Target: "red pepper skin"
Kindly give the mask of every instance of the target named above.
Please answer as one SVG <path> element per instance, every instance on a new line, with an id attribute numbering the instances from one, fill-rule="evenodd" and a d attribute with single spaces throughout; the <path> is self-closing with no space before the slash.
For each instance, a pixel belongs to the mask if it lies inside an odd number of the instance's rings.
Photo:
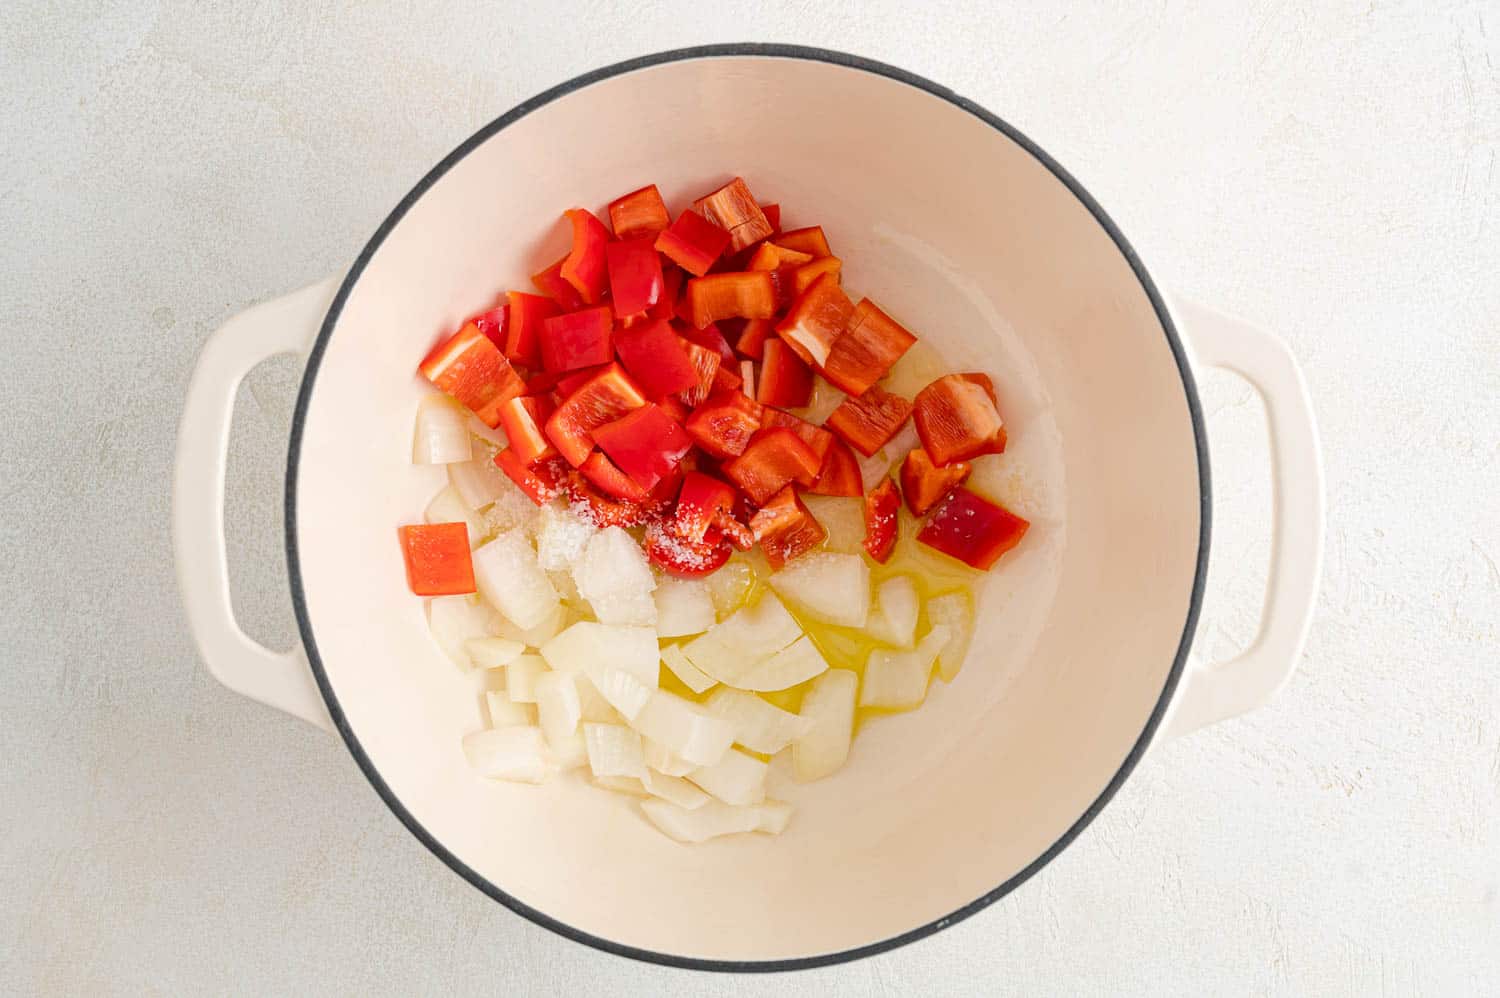
<path id="1" fill-rule="evenodd" d="M 658 399 L 696 387 L 701 377 L 694 364 L 686 342 L 675 332 L 666 320 L 653 320 L 641 325 L 614 331 L 614 346 L 622 364 L 649 398 Z"/>
<path id="2" fill-rule="evenodd" d="M 898 518 L 901 499 L 894 482 L 889 478 L 885 478 L 866 496 L 865 511 L 866 533 L 863 545 L 867 553 L 877 562 L 883 564 L 889 559 L 894 548 L 897 536 Z"/>
<path id="3" fill-rule="evenodd" d="M 662 410 L 680 425 L 684 425 L 690 416 L 691 412 L 683 402 L 676 395 L 667 395 L 656 402 Z"/>
<path id="4" fill-rule="evenodd" d="M 755 538 L 760 544 L 772 568 L 778 570 L 791 560 L 819 546 L 826 540 L 827 532 L 807 508 L 792 486 L 788 485 L 771 498 L 751 517 L 750 528 Z"/>
<path id="5" fill-rule="evenodd" d="M 678 266 L 668 263 L 663 268 L 663 286 L 662 293 L 655 305 L 648 309 L 648 317 L 652 319 L 670 319 L 674 317 L 677 303 L 680 298 L 683 285 L 685 279 L 683 270 Z"/>
<path id="6" fill-rule="evenodd" d="M 758 431 L 742 454 L 724 464 L 720 471 L 755 504 L 763 504 L 792 481 L 809 487 L 816 479 L 821 463 L 813 449 L 793 431 L 783 426 Z"/>
<path id="7" fill-rule="evenodd" d="M 647 403 L 644 395 L 618 364 L 609 364 L 563 400 L 548 420 L 543 430 L 569 464 L 576 468 L 582 465 L 593 448 L 592 430 L 619 418 L 630 411 Z"/>
<path id="8" fill-rule="evenodd" d="M 475 324 L 470 322 L 431 350 L 419 366 L 419 371 L 436 386 L 472 410 L 488 426 L 498 426 L 500 407 L 510 399 L 523 394 L 526 386 L 509 362 Z"/>
<path id="9" fill-rule="evenodd" d="M 721 362 L 717 352 L 697 344 L 684 341 L 692 362 L 699 375 L 698 385 L 681 393 L 681 399 L 690 408 L 695 407 L 705 400 L 712 392 Z"/>
<path id="10" fill-rule="evenodd" d="M 779 203 L 772 203 L 761 206 L 765 216 L 772 229 L 771 236 L 779 234 L 781 230 L 780 226 L 781 220 L 781 209 Z"/>
<path id="11" fill-rule="evenodd" d="M 764 345 L 773 334 L 776 323 L 775 319 L 753 319 L 747 321 L 736 343 L 736 349 L 739 354 L 751 360 L 762 360 Z"/>
<path id="12" fill-rule="evenodd" d="M 685 456 L 693 447 L 692 440 L 681 426 L 658 406 L 648 403 L 611 422 L 594 429 L 591 433 L 596 444 L 611 460 L 643 490 L 653 489 L 664 479 L 675 473 Z"/>
<path id="13" fill-rule="evenodd" d="M 685 429 L 703 451 L 716 459 L 727 459 L 737 457 L 745 451 L 753 435 L 761 428 L 763 413 L 762 405 L 739 392 L 714 393 L 697 407 L 687 419 Z"/>
<path id="14" fill-rule="evenodd" d="M 448 523 L 406 525 L 397 530 L 403 552 L 409 586 L 414 594 L 420 596 L 439 596 L 474 593 L 476 589 L 466 523 Z"/>
<path id="15" fill-rule="evenodd" d="M 673 521 L 651 523 L 647 528 L 644 548 L 649 561 L 668 574 L 682 578 L 700 578 L 710 574 L 722 566 L 732 554 L 731 547 L 716 530 L 696 541 L 677 535 Z"/>
<path id="16" fill-rule="evenodd" d="M 863 455 L 871 456 L 892 438 L 911 415 L 913 408 L 912 403 L 901 397 L 887 392 L 877 386 L 872 386 L 861 396 L 848 398 L 836 408 L 826 421 L 827 426 Z"/>
<path id="17" fill-rule="evenodd" d="M 682 327 L 681 334 L 688 341 L 713 350 L 720 355 L 722 369 L 737 366 L 738 358 L 728 343 L 718 324 L 710 323 L 702 328 L 694 328 L 689 324 Z"/>
<path id="18" fill-rule="evenodd" d="M 1008 439 L 991 380 L 982 373 L 946 375 L 937 379 L 919 392 L 915 400 L 915 425 L 924 447 L 935 464 L 941 465 L 990 453 L 1003 453 Z"/>
<path id="19" fill-rule="evenodd" d="M 821 367 L 825 365 L 832 348 L 844 332 L 854 313 L 854 306 L 832 275 L 822 275 L 799 295 L 784 318 L 775 326 L 778 335 L 792 345 L 805 362 Z"/>
<path id="20" fill-rule="evenodd" d="M 606 305 L 551 317 L 544 321 L 540 343 L 543 364 L 547 370 L 562 372 L 607 363 L 612 359 L 613 352 L 611 339 L 612 323 L 611 310 Z"/>
<path id="21" fill-rule="evenodd" d="M 694 542 L 701 540 L 721 514 L 732 515 L 736 497 L 735 490 L 728 484 L 702 472 L 690 471 L 685 475 L 677 501 L 674 519 L 676 530 L 679 536 Z"/>
<path id="22" fill-rule="evenodd" d="M 721 364 L 715 372 L 710 394 L 728 390 L 740 390 L 743 383 L 741 377 L 732 369 Z"/>
<path id="23" fill-rule="evenodd" d="M 512 291 L 508 293 L 508 323 L 504 353 L 512 362 L 534 370 L 542 367 L 541 338 L 543 322 L 562 313 L 557 303 L 546 297 L 529 293 Z"/>
<path id="24" fill-rule="evenodd" d="M 731 234 L 730 251 L 736 252 L 771 235 L 773 228 L 742 178 L 736 177 L 726 185 L 694 202 L 693 208 Z"/>
<path id="25" fill-rule="evenodd" d="M 576 288 L 562 277 L 561 268 L 568 257 L 564 257 L 531 277 L 532 283 L 541 293 L 553 299 L 563 311 L 572 311 L 583 307 L 585 303 Z"/>
<path id="26" fill-rule="evenodd" d="M 781 233 L 774 241 L 778 246 L 806 254 L 814 258 L 831 256 L 831 249 L 821 226 L 811 226 Z"/>
<path id="27" fill-rule="evenodd" d="M 622 196 L 609 204 L 607 211 L 615 237 L 620 240 L 649 235 L 653 238 L 668 226 L 670 219 L 663 199 L 656 185 L 652 184 Z"/>
<path id="28" fill-rule="evenodd" d="M 631 502 L 643 502 L 647 497 L 647 491 L 615 465 L 603 452 L 596 450 L 591 453 L 579 469 L 585 478 L 608 496 Z"/>
<path id="29" fill-rule="evenodd" d="M 827 274 L 836 285 L 841 280 L 841 260 L 836 257 L 822 257 L 797 267 L 793 272 L 793 290 L 795 294 L 800 295 L 817 280 Z"/>
<path id="30" fill-rule="evenodd" d="M 509 443 L 509 448 L 528 466 L 559 455 L 557 451 L 547 438 L 543 428 L 554 407 L 546 397 L 529 395 L 512 399 L 500 409 L 500 425 Z"/>
<path id="31" fill-rule="evenodd" d="M 561 263 L 560 275 L 576 289 L 584 304 L 595 305 L 602 300 L 608 284 L 605 248 L 609 240 L 609 232 L 593 214 L 582 208 L 568 209 L 564 214 L 572 224 L 573 239 L 570 251 Z"/>
<path id="32" fill-rule="evenodd" d="M 1028 521 L 960 486 L 952 490 L 936 508 L 916 537 L 919 542 L 982 571 L 989 570 L 1001 556 L 1019 544 L 1030 525 Z"/>
<path id="33" fill-rule="evenodd" d="M 861 471 L 857 459 L 850 448 L 841 440 L 834 440 L 828 449 L 817 479 L 808 491 L 814 494 L 831 496 L 858 497 L 864 494 Z"/>
<path id="34" fill-rule="evenodd" d="M 884 376 L 916 341 L 917 337 L 885 313 L 866 297 L 858 303 L 844 333 L 834 341 L 822 370 L 828 381 L 849 395 L 859 396 Z"/>
<path id="35" fill-rule="evenodd" d="M 698 277 L 704 275 L 730 244 L 730 234 L 698 213 L 688 210 L 682 213 L 673 224 L 660 234 L 654 244 L 655 249 L 666 256 L 688 273 Z"/>
<path id="36" fill-rule="evenodd" d="M 504 354 L 505 349 L 509 315 L 509 304 L 502 303 L 497 307 L 476 316 L 471 320 L 488 339 Z"/>
<path id="37" fill-rule="evenodd" d="M 925 450 L 919 447 L 908 453 L 902 464 L 899 475 L 902 490 L 908 507 L 915 516 L 923 516 L 939 503 L 950 491 L 967 479 L 971 471 L 971 464 L 960 461 L 943 466 L 935 465 Z"/>
<path id="38" fill-rule="evenodd" d="M 507 447 L 498 452 L 493 460 L 496 466 L 503 472 L 538 506 L 543 506 L 561 493 L 564 478 L 560 463 L 554 459 L 540 462 L 534 467 L 529 467 L 512 448 Z"/>
<path id="39" fill-rule="evenodd" d="M 653 237 L 647 236 L 607 243 L 605 251 L 612 307 L 616 315 L 623 319 L 632 318 L 645 312 L 659 303 L 665 287 L 659 254 L 653 249 Z"/>
<path id="40" fill-rule="evenodd" d="M 762 242 L 747 261 L 745 270 L 756 271 L 773 271 L 783 267 L 795 268 L 812 262 L 814 258 L 807 254 L 777 246 L 770 242 Z"/>
<path id="41" fill-rule="evenodd" d="M 567 475 L 565 488 L 575 512 L 581 512 L 588 521 L 601 528 L 616 526 L 628 529 L 654 522 L 657 510 L 649 500 L 643 502 L 614 498 L 605 494 L 578 470 Z M 628 488 L 632 485 L 626 476 L 620 475 L 622 488 Z"/>
<path id="42" fill-rule="evenodd" d="M 775 293 L 769 273 L 761 271 L 717 273 L 687 281 L 687 296 L 692 326 L 701 329 L 713 322 L 736 317 L 751 319 L 772 317 L 776 312 Z"/>
<path id="43" fill-rule="evenodd" d="M 778 337 L 764 343 L 763 362 L 757 392 L 757 400 L 767 405 L 791 408 L 806 406 L 810 402 L 813 385 L 813 372 L 796 354 L 788 344 Z"/>

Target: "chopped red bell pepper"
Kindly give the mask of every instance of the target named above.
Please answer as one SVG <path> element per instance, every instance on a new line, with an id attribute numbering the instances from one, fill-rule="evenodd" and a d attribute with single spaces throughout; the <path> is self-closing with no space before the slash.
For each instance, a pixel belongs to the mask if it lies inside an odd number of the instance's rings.
<path id="1" fill-rule="evenodd" d="M 908 507 L 915 516 L 923 516 L 954 488 L 966 480 L 971 471 L 971 465 L 960 460 L 944 466 L 935 465 L 925 450 L 919 447 L 907 453 L 900 470 L 901 489 Z"/>
<path id="2" fill-rule="evenodd" d="M 797 267 L 813 262 L 814 258 L 808 254 L 778 246 L 770 242 L 762 242 L 748 259 L 745 269 L 751 271 L 772 271 L 784 266 Z"/>
<path id="3" fill-rule="evenodd" d="M 546 320 L 562 313 L 559 305 L 547 297 L 528 293 L 512 291 L 508 293 L 508 327 L 504 351 L 508 360 L 534 370 L 543 366 L 540 342 L 543 324 Z"/>
<path id="4" fill-rule="evenodd" d="M 668 395 L 658 400 L 656 404 L 675 421 L 681 425 L 685 424 L 691 413 L 687 406 L 675 395 Z"/>
<path id="5" fill-rule="evenodd" d="M 476 591 L 467 527 L 464 522 L 407 525 L 399 528 L 398 533 L 404 556 L 409 588 L 417 596 L 440 596 L 472 593 Z"/>
<path id="6" fill-rule="evenodd" d="M 877 562 L 884 564 L 890 557 L 896 541 L 901 498 L 893 481 L 885 477 L 866 497 L 865 510 L 866 533 L 863 545 L 867 553 Z"/>
<path id="7" fill-rule="evenodd" d="M 695 328 L 690 324 L 684 324 L 680 331 L 682 336 L 688 341 L 713 350 L 721 357 L 721 369 L 734 366 L 738 359 L 717 323 L 710 323 L 702 328 Z"/>
<path id="8" fill-rule="evenodd" d="M 885 445 L 900 429 L 912 413 L 912 402 L 872 385 L 862 396 L 846 398 L 828 417 L 826 425 L 867 458 Z"/>
<path id="9" fill-rule="evenodd" d="M 573 394 L 597 374 L 605 370 L 606 366 L 601 364 L 572 371 L 558 374 L 555 389 L 558 399 L 564 399 Z"/>
<path id="10" fill-rule="evenodd" d="M 699 578 L 712 573 L 722 566 L 732 554 L 731 546 L 716 531 L 696 541 L 681 536 L 675 531 L 673 521 L 649 523 L 645 536 L 645 552 L 650 562 L 670 575 L 683 578 Z"/>
<path id="11" fill-rule="evenodd" d="M 742 386 L 742 378 L 731 368 L 721 363 L 716 370 L 710 393 L 731 390 L 740 390 Z"/>
<path id="12" fill-rule="evenodd" d="M 543 396 L 530 395 L 511 399 L 500 409 L 500 426 L 506 436 L 511 450 L 528 466 L 558 455 L 557 450 L 546 437 L 543 427 L 555 408 L 549 399 Z"/>
<path id="13" fill-rule="evenodd" d="M 579 471 L 574 471 L 567 476 L 565 485 L 572 510 L 600 528 L 617 526 L 628 529 L 641 526 L 653 521 L 657 515 L 657 508 L 649 501 L 636 501 L 614 498 L 605 494 Z M 621 475 L 627 483 L 628 477 Z"/>
<path id="14" fill-rule="evenodd" d="M 508 323 L 509 309 L 508 304 L 503 303 L 498 306 L 476 316 L 471 320 L 488 339 L 503 353 L 505 349 Z"/>
<path id="15" fill-rule="evenodd" d="M 534 467 L 529 467 L 512 448 L 507 447 L 499 451 L 493 461 L 537 506 L 545 505 L 561 493 L 565 476 L 562 463 L 555 458 L 538 462 Z"/>
<path id="16" fill-rule="evenodd" d="M 805 406 L 810 402 L 813 385 L 813 372 L 797 355 L 789 344 L 778 337 L 765 342 L 763 352 L 763 362 L 759 382 L 757 399 L 764 404 L 793 408 Z"/>
<path id="17" fill-rule="evenodd" d="M 822 368 L 822 374 L 834 385 L 848 394 L 858 396 L 886 374 L 896 362 L 916 341 L 917 337 L 891 318 L 867 297 L 858 303 L 844 333 L 836 339 Z"/>
<path id="18" fill-rule="evenodd" d="M 747 271 L 714 274 L 690 279 L 687 283 L 687 298 L 692 326 L 702 329 L 712 322 L 733 317 L 754 318 L 770 318 L 776 310 L 774 289 L 769 274 L 763 271 Z"/>
<path id="19" fill-rule="evenodd" d="M 546 422 L 545 433 L 569 464 L 578 467 L 584 463 L 593 447 L 592 430 L 616 419 L 632 410 L 646 404 L 646 399 L 638 387 L 618 364 L 609 364 L 564 400 Z"/>
<path id="20" fill-rule="evenodd" d="M 526 396 L 550 396 L 554 391 L 562 379 L 569 376 L 558 372 L 540 371 L 526 380 Z"/>
<path id="21" fill-rule="evenodd" d="M 824 274 L 799 295 L 786 316 L 776 326 L 777 333 L 792 346 L 806 362 L 822 367 L 826 364 L 831 348 L 843 333 L 854 312 L 854 306 L 834 277 Z"/>
<path id="22" fill-rule="evenodd" d="M 838 441 L 830 431 L 789 413 L 768 405 L 764 410 L 761 421 L 761 428 L 784 427 L 792 430 L 811 447 L 820 462 L 825 460 L 830 450 Z"/>
<path id="23" fill-rule="evenodd" d="M 978 373 L 948 375 L 935 380 L 917 394 L 915 402 L 915 426 L 925 449 L 935 464 L 940 465 L 989 453 L 1003 453 L 1008 439 L 992 383 L 986 375 Z"/>
<path id="24" fill-rule="evenodd" d="M 734 458 L 744 453 L 752 436 L 761 428 L 763 406 L 739 392 L 714 393 L 697 407 L 686 420 L 685 429 L 698 445 L 711 456 L 721 459 Z"/>
<path id="25" fill-rule="evenodd" d="M 500 405 L 524 392 L 524 382 L 508 361 L 475 323 L 470 322 L 430 351 L 418 367 L 421 373 L 436 386 L 472 410 L 488 426 L 498 426 Z"/>
<path id="26" fill-rule="evenodd" d="M 698 374 L 698 385 L 681 392 L 682 401 L 691 408 L 701 403 L 711 394 L 721 361 L 717 352 L 697 344 L 684 341 L 691 361 Z"/>
<path id="27" fill-rule="evenodd" d="M 808 487 L 816 480 L 821 463 L 813 449 L 792 430 L 783 426 L 757 431 L 744 453 L 721 466 L 722 473 L 754 503 L 763 504 L 786 485 L 794 481 Z"/>
<path id="28" fill-rule="evenodd" d="M 563 214 L 571 221 L 573 233 L 572 247 L 560 266 L 560 275 L 576 289 L 584 304 L 595 305 L 602 299 L 607 288 L 607 269 L 605 248 L 609 240 L 609 232 L 596 217 L 585 209 L 573 208 Z"/>
<path id="29" fill-rule="evenodd" d="M 749 527 L 736 520 L 731 512 L 726 511 L 717 515 L 714 524 L 714 529 L 718 530 L 734 547 L 740 550 L 750 550 L 755 544 L 755 536 Z"/>
<path id="30" fill-rule="evenodd" d="M 620 469 L 602 451 L 596 450 L 591 452 L 579 469 L 586 479 L 608 496 L 632 502 L 643 502 L 647 497 L 647 490 Z"/>
<path id="31" fill-rule="evenodd" d="M 763 504 L 750 520 L 750 527 L 756 540 L 760 543 L 772 568 L 778 570 L 791 560 L 821 545 L 827 539 L 827 532 L 802 501 L 792 486 L 788 485 Z"/>
<path id="32" fill-rule="evenodd" d="M 776 319 L 752 319 L 747 321 L 736 343 L 737 352 L 747 358 L 754 360 L 762 359 L 764 345 L 774 332 Z"/>
<path id="33" fill-rule="evenodd" d="M 622 196 L 609 204 L 607 210 L 616 239 L 626 239 L 649 235 L 653 238 L 668 226 L 670 218 L 663 199 L 656 185 L 652 184 Z"/>
<path id="34" fill-rule="evenodd" d="M 979 570 L 989 570 L 1001 556 L 1018 545 L 1030 525 L 1028 521 L 960 486 L 951 491 L 937 507 L 928 521 L 917 534 L 918 541 Z"/>
<path id="35" fill-rule="evenodd" d="M 614 346 L 623 365 L 648 397 L 658 399 L 696 387 L 700 380 L 699 371 L 694 365 L 686 342 L 672 328 L 667 320 L 657 319 L 629 329 L 614 332 Z"/>
<path id="36" fill-rule="evenodd" d="M 736 177 L 726 185 L 694 202 L 693 208 L 730 234 L 730 251 L 736 252 L 771 235 L 773 228 L 742 178 Z"/>
<path id="37" fill-rule="evenodd" d="M 693 445 L 693 441 L 681 426 L 658 406 L 648 403 L 611 422 L 592 430 L 592 437 L 600 449 L 643 490 L 653 489 L 663 478 L 673 474 Z"/>
<path id="38" fill-rule="evenodd" d="M 860 466 L 852 450 L 841 440 L 834 439 L 824 459 L 817 479 L 809 490 L 813 494 L 834 496 L 857 497 L 863 495 L 863 484 Z"/>
<path id="39" fill-rule="evenodd" d="M 690 274 L 702 277 L 731 243 L 731 234 L 693 210 L 685 210 L 672 224 L 659 235 L 654 244 L 654 248 Z"/>
<path id="40" fill-rule="evenodd" d="M 764 215 L 772 228 L 772 237 L 780 232 L 781 212 L 779 203 L 772 203 L 761 206 Z"/>
<path id="41" fill-rule="evenodd" d="M 613 354 L 611 339 L 612 323 L 611 309 L 607 306 L 598 306 L 555 316 L 544 321 L 540 343 L 543 363 L 548 371 L 569 371 L 610 362 Z"/>
<path id="42" fill-rule="evenodd" d="M 656 304 L 648 309 L 648 316 L 653 319 L 672 319 L 676 313 L 676 305 L 681 296 L 684 279 L 684 271 L 679 267 L 668 263 L 663 266 L 663 288 Z"/>
<path id="43" fill-rule="evenodd" d="M 797 267 L 793 274 L 793 290 L 796 295 L 800 295 L 825 274 L 829 275 L 834 283 L 839 283 L 841 278 L 841 259 L 832 256 L 816 258 L 811 262 Z"/>
<path id="44" fill-rule="evenodd" d="M 615 314 L 623 319 L 639 315 L 659 303 L 664 290 L 664 280 L 659 255 L 653 247 L 654 237 L 646 236 L 607 243 L 605 250 L 612 307 Z"/>
<path id="45" fill-rule="evenodd" d="M 567 256 L 555 262 L 544 270 L 533 275 L 531 279 L 534 286 L 545 295 L 553 299 L 562 310 L 571 311 L 581 308 L 585 304 L 577 289 L 562 276 L 561 270 Z"/>
<path id="46" fill-rule="evenodd" d="M 774 241 L 778 246 L 810 255 L 815 258 L 832 256 L 831 250 L 821 226 L 811 226 L 781 233 Z"/>
<path id="47" fill-rule="evenodd" d="M 736 495 L 734 489 L 728 484 L 702 472 L 690 471 L 685 475 L 677 501 L 674 517 L 676 532 L 682 537 L 695 542 L 701 540 L 710 527 L 714 525 L 721 513 L 732 516 Z"/>

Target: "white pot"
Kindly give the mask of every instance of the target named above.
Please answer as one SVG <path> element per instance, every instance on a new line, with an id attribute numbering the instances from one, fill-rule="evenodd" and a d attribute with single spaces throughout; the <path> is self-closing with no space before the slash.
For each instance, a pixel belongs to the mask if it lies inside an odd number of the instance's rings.
<path id="1" fill-rule="evenodd" d="M 669 53 L 612 67 L 557 87 L 494 121 L 448 156 L 395 208 L 348 273 L 235 316 L 206 344 L 188 392 L 176 464 L 174 538 L 189 621 L 210 670 L 232 689 L 338 731 L 388 806 L 445 863 L 498 901 L 573 938 L 630 956 L 713 969 L 793 968 L 862 956 L 927 934 L 996 900 L 1054 857 L 1100 811 L 1160 731 L 1181 732 L 1262 704 L 1288 677 L 1299 656 L 1315 594 L 1321 552 L 1322 484 L 1313 418 L 1301 376 L 1286 348 L 1263 332 L 1162 295 L 1102 209 L 1048 156 L 995 116 L 935 85 L 890 67 L 819 50 L 743 45 Z M 471 679 L 449 665 L 428 636 L 421 603 L 407 591 L 395 526 L 418 520 L 443 471 L 409 464 L 413 408 L 427 389 L 414 364 L 441 334 L 564 251 L 560 213 L 655 181 L 677 207 L 736 173 L 784 208 L 787 225 L 823 224 L 855 292 L 868 292 L 939 349 L 949 367 L 993 374 L 1013 441 L 1001 489 L 1036 525 L 983 593 L 971 658 L 953 686 L 938 685 L 922 710 L 869 725 L 844 772 L 800 791 L 806 802 L 781 838 L 743 836 L 688 849 L 659 836 L 622 797 L 559 782 L 540 788 L 483 782 L 466 767 L 458 738 L 481 723 Z M 1208 555 L 1210 501 L 1204 430 L 1192 376 L 1201 364 L 1234 368 L 1261 390 L 1270 420 L 1275 500 L 1271 581 L 1260 639 L 1238 660 L 1184 673 Z M 282 351 L 309 357 L 292 431 L 286 498 L 289 575 L 304 648 L 283 656 L 250 642 L 232 619 L 221 525 L 225 455 L 234 388 L 252 365 Z"/>

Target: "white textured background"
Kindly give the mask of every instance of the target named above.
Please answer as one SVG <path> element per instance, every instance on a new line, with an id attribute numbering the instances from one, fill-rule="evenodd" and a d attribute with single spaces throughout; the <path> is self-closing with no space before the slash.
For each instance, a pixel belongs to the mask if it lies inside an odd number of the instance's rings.
<path id="1" fill-rule="evenodd" d="M 0 451 L 0 990 L 59 993 L 950 994 L 1493 994 L 1500 985 L 1500 138 L 1500 4 L 1367 2 L 1106 5 L 866 3 L 860 11 L 813 4 L 583 4 L 49 3 L 8 0 L 0 19 Z M 1300 673 L 1271 707 L 1168 746 L 1148 762 L 1076 845 L 1008 900 L 933 939 L 853 966 L 773 978 L 719 978 L 634 964 L 576 946 L 522 921 L 457 879 L 398 825 L 335 739 L 221 690 L 198 663 L 178 611 L 167 535 L 169 471 L 180 396 L 199 344 L 231 313 L 344 267 L 390 207 L 434 161 L 485 121 L 555 82 L 624 57 L 690 44 L 743 39 L 825 44 L 889 61 L 953 87 L 1018 125 L 1078 175 L 1122 226 L 1162 283 L 1281 333 L 1305 365 L 1324 433 L 1331 516 L 1320 609 Z M 253 373 L 239 403 L 229 510 L 239 610 L 254 635 L 285 645 L 293 633 L 279 538 L 280 475 L 297 371 L 283 360 Z M 1265 475 L 1259 404 L 1239 381 L 1207 378 L 1218 501 L 1213 583 L 1201 646 L 1222 656 L 1252 633 L 1265 560 Z"/>

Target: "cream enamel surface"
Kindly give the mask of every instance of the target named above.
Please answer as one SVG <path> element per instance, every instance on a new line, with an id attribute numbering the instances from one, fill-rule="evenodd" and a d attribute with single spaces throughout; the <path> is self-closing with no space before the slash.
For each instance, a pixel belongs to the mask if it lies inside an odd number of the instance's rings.
<path id="1" fill-rule="evenodd" d="M 826 64 L 750 58 L 668 64 L 598 83 L 548 105 L 492 137 L 424 193 L 379 249 L 354 287 L 322 358 L 302 435 L 297 528 L 308 615 L 328 678 L 354 734 L 403 807 L 460 860 L 508 894 L 573 927 L 630 946 L 695 957 L 762 960 L 822 954 L 876 942 L 948 914 L 1014 876 L 1066 832 L 1114 776 L 1161 694 L 1186 618 L 1198 545 L 1198 469 L 1183 383 L 1152 305 L 1112 240 L 1067 189 L 1025 151 L 969 113 L 901 83 Z M 762 196 L 788 204 L 787 225 L 821 222 L 846 266 L 851 293 L 869 292 L 958 367 L 995 375 L 1015 449 L 989 475 L 1006 501 L 1037 507 L 1035 529 L 984 589 L 971 659 L 951 689 L 937 684 L 922 711 L 874 721 L 857 738 L 848 768 L 830 781 L 783 791 L 801 807 L 781 839 L 750 837 L 686 849 L 656 835 L 623 799 L 563 780 L 542 788 L 486 784 L 466 770 L 457 736 L 481 723 L 472 681 L 441 660 L 405 587 L 391 525 L 415 519 L 441 483 L 441 472 L 408 464 L 410 417 L 423 388 L 412 374 L 415 360 L 452 323 L 491 300 L 499 281 L 528 274 L 563 251 L 562 206 L 593 206 L 647 179 L 659 183 L 675 208 L 725 178 L 740 172 Z M 896 130 L 903 142 L 871 143 Z"/>

